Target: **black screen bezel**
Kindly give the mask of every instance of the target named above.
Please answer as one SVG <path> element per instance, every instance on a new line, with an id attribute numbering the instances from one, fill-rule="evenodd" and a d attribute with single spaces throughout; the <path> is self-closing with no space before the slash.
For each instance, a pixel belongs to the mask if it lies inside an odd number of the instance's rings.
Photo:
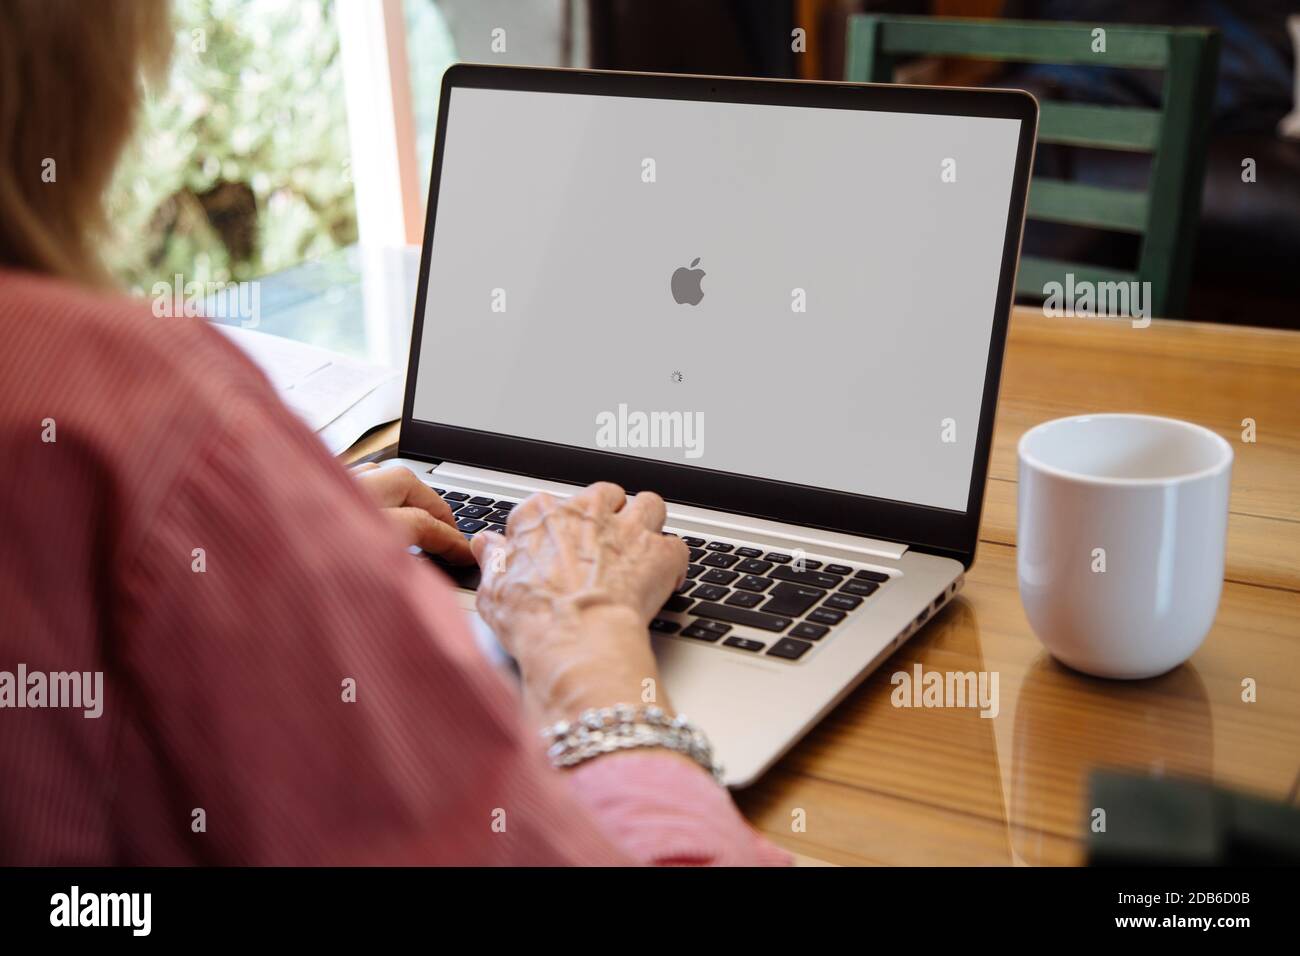
<path id="1" fill-rule="evenodd" d="M 1037 124 L 1038 102 L 1025 91 L 918 87 L 884 84 L 860 84 L 455 64 L 443 76 L 398 452 L 402 457 L 433 462 L 447 461 L 567 483 L 584 484 L 597 480 L 614 481 L 631 492 L 653 489 L 669 501 L 903 543 L 919 550 L 953 556 L 969 567 L 973 560 L 981 514 Z M 427 287 L 451 91 L 456 87 L 950 115 L 1018 119 L 1021 123 L 988 356 L 967 508 L 962 512 L 548 442 L 414 419 L 413 410 L 426 309 Z"/>

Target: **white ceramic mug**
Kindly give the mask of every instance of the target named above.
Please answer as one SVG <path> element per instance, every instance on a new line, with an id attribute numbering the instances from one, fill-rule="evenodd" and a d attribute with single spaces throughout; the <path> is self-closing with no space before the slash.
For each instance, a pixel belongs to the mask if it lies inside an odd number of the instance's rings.
<path id="1" fill-rule="evenodd" d="M 1187 660 L 1201 644 L 1212 625 L 1222 588 L 1226 530 L 1233 451 L 1226 440 L 1201 426 L 1166 418 L 1129 414 L 1099 414 L 1051 420 L 1027 431 L 1019 442 L 1018 530 L 1017 535 L 1019 590 L 1033 632 L 1056 658 L 1072 668 L 1100 677 L 1134 679 L 1157 676 Z"/>

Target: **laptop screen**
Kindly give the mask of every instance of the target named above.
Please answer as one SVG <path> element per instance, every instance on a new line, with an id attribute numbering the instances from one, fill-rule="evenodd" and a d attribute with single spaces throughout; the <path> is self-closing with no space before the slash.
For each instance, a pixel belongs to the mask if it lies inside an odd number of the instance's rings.
<path id="1" fill-rule="evenodd" d="M 967 509 L 1020 129 L 1014 119 L 454 87 L 450 94 L 412 419 L 956 511 Z"/>

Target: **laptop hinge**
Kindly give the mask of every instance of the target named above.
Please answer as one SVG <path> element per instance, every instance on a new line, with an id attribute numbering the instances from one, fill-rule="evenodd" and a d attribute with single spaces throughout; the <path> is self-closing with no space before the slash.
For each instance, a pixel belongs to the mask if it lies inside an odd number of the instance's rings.
<path id="1" fill-rule="evenodd" d="M 787 547 L 819 551 L 830 549 L 871 557 L 898 560 L 910 549 L 907 544 L 826 530 L 695 506 L 669 501 L 669 526 L 681 530 L 743 539 L 746 535 L 759 535 L 784 541 Z M 571 495 L 579 486 L 448 462 L 432 466 L 407 460 L 410 466 L 429 481 L 434 474 L 441 480 L 521 498 L 537 491 L 546 491 L 561 496 Z"/>

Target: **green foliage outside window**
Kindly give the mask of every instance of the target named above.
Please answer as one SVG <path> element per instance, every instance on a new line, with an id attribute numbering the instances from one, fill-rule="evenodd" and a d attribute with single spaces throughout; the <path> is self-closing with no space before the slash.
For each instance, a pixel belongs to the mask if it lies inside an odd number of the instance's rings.
<path id="1" fill-rule="evenodd" d="M 125 286 L 148 292 L 156 280 L 171 283 L 178 272 L 188 281 L 221 282 L 246 279 L 282 269 L 357 240 L 340 50 L 331 0 L 173 0 L 176 41 L 166 89 L 152 90 L 109 195 L 109 211 L 117 235 L 103 252 L 111 270 Z"/>

